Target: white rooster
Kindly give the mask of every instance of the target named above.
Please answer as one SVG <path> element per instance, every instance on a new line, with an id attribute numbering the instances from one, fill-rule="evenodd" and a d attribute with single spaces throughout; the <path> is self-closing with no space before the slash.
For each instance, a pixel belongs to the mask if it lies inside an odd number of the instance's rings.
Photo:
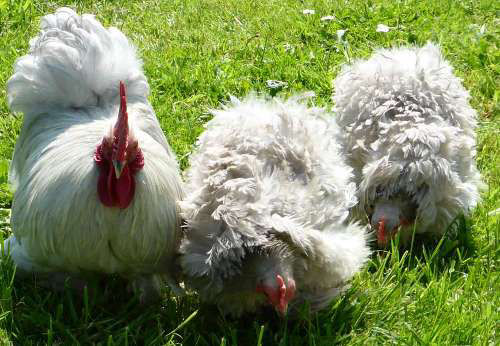
<path id="1" fill-rule="evenodd" d="M 309 302 L 313 310 L 323 308 L 336 296 L 367 259 L 369 252 L 365 230 L 356 224 L 346 224 L 349 209 L 356 204 L 352 170 L 345 164 L 336 138 L 339 134 L 337 126 L 322 108 L 309 108 L 294 98 L 284 101 L 279 99 L 267 100 L 261 97 L 250 96 L 242 101 L 234 99 L 223 109 L 212 112 L 215 116 L 199 139 L 196 151 L 190 158 L 190 167 L 187 173 L 186 197 L 181 203 L 182 214 L 187 224 L 186 237 L 182 240 L 180 261 L 186 283 L 197 290 L 205 301 L 216 303 L 223 312 L 235 315 L 254 311 L 270 303 L 281 315 L 286 313 L 289 302 Z"/>
<path id="2" fill-rule="evenodd" d="M 475 144 L 476 112 L 468 105 L 469 95 L 436 45 L 429 43 L 423 47 L 397 48 L 377 51 L 369 60 L 359 60 L 344 68 L 334 82 L 335 92 L 334 97 L 336 118 L 345 134 L 345 149 L 356 174 L 359 191 L 358 215 L 367 214 L 373 228 L 377 230 L 378 244 L 384 247 L 400 228 L 402 241 L 407 242 L 411 237 L 414 227 L 417 233 L 443 234 L 453 219 L 460 213 L 467 214 L 480 200 L 479 192 L 483 185 L 475 163 Z"/>
<path id="3" fill-rule="evenodd" d="M 132 280 L 135 287 L 148 289 L 154 281 L 152 274 L 163 273 L 173 282 L 172 267 L 173 258 L 180 241 L 180 219 L 175 202 L 183 196 L 178 164 L 148 101 L 149 87 L 134 47 L 117 28 L 105 28 L 89 14 L 79 15 L 69 8 L 60 8 L 55 13 L 42 17 L 40 34 L 30 42 L 30 52 L 15 63 L 13 75 L 8 82 L 8 100 L 11 110 L 24 112 L 24 123 L 17 142 L 10 170 L 10 182 L 15 190 L 11 222 L 14 235 L 4 242 L 21 272 L 51 272 L 76 273 L 88 272 L 118 273 Z"/>

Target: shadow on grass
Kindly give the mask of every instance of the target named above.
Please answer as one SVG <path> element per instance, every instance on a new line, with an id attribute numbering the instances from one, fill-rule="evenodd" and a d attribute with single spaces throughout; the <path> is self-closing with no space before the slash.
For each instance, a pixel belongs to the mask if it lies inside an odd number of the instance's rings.
<path id="1" fill-rule="evenodd" d="M 442 239 L 416 239 L 408 249 L 400 249 L 394 243 L 390 252 L 374 254 L 363 279 L 354 280 L 353 287 L 334 300 L 326 310 L 316 314 L 309 313 L 306 305 L 298 310 L 297 318 L 281 320 L 271 309 L 236 319 L 223 316 L 216 307 L 199 303 L 196 295 L 190 294 L 180 298 L 165 292 L 166 298 L 155 304 L 144 306 L 127 289 L 127 281 L 117 276 L 100 276 L 92 279 L 83 291 L 66 288 L 61 291 L 54 291 L 41 286 L 38 280 L 13 280 L 14 270 L 11 261 L 4 259 L 0 265 L 0 323 L 14 343 L 48 343 L 76 344 L 101 343 L 109 345 L 136 344 L 166 344 L 181 343 L 187 345 L 302 345 L 306 344 L 329 345 L 341 342 L 354 330 L 367 327 L 366 307 L 373 300 L 382 304 L 384 294 L 392 288 L 417 281 L 424 285 L 454 266 L 460 272 L 467 272 L 467 260 L 474 256 L 476 250 L 470 236 L 470 226 L 463 216 L 457 218 Z M 388 282 L 380 285 L 381 289 L 374 289 L 367 280 Z"/>
<path id="2" fill-rule="evenodd" d="M 368 270 L 372 273 L 389 268 L 391 269 L 398 268 L 406 271 L 417 270 L 430 275 L 421 275 L 421 279 L 425 282 L 434 277 L 434 278 L 449 270 L 451 265 L 461 272 L 467 272 L 469 259 L 476 257 L 477 253 L 477 249 L 472 239 L 471 226 L 470 220 L 463 215 L 459 215 L 453 221 L 447 229 L 444 235 L 440 238 L 433 237 L 429 235 L 423 234 L 413 237 L 411 244 L 404 246 L 399 246 L 399 238 L 391 242 L 391 248 L 388 250 L 380 250 L 374 253 L 373 260 L 375 264 Z"/>
<path id="3" fill-rule="evenodd" d="M 201 305 L 198 323 L 202 326 L 197 330 L 203 331 L 198 341 L 203 340 L 202 345 L 224 344 L 229 345 L 301 345 L 309 344 L 322 345 L 331 345 L 339 342 L 346 337 L 357 324 L 358 307 L 352 304 L 351 297 L 355 297 L 356 292 L 349 290 L 333 301 L 327 309 L 318 313 L 310 313 L 307 305 L 300 307 L 296 315 L 282 319 L 271 309 L 265 309 L 256 314 L 248 314 L 238 318 L 231 318 L 225 317 L 213 306 Z M 221 336 L 225 339 L 223 342 Z"/>
<path id="4" fill-rule="evenodd" d="M 132 297 L 126 288 L 127 282 L 119 277 L 113 276 L 91 280 L 82 294 L 69 287 L 56 291 L 40 286 L 36 279 L 13 280 L 14 269 L 10 261 L 3 260 L 1 266 L 1 309 L 7 316 L 0 321 L 1 327 L 7 331 L 10 338 L 15 344 L 40 343 L 82 344 L 99 343 L 110 345 L 139 344 L 164 344 L 181 342 L 185 345 L 244 345 L 248 344 L 283 345 L 303 345 L 306 339 L 314 339 L 317 345 L 330 344 L 337 342 L 350 332 L 356 318 L 352 313 L 357 309 L 350 303 L 350 291 L 336 300 L 327 311 L 317 314 L 310 314 L 305 306 L 299 313 L 297 318 L 281 320 L 272 309 L 262 311 L 258 314 L 249 314 L 237 319 L 225 317 L 213 306 L 199 303 L 196 296 L 189 294 L 181 298 L 167 294 L 167 298 L 156 304 L 147 306 L 141 305 L 136 297 Z"/>

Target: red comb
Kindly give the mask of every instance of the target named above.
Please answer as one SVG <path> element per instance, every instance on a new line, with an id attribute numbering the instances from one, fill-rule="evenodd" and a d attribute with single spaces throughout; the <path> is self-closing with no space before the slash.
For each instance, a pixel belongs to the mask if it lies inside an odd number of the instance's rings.
<path id="1" fill-rule="evenodd" d="M 256 292 L 261 293 L 266 293 L 269 303 L 275 307 L 275 308 L 280 314 L 285 315 L 289 301 L 292 300 L 295 294 L 295 283 L 293 279 L 288 280 L 289 287 L 287 287 L 283 278 L 281 275 L 277 274 L 276 279 L 277 287 L 271 287 L 259 284 L 256 288 Z"/>
<path id="2" fill-rule="evenodd" d="M 276 277 L 277 285 L 278 283 L 279 295 L 279 302 L 277 307 L 278 309 L 281 313 L 285 313 L 288 302 L 286 300 L 286 293 L 287 289 L 284 280 L 282 276 L 278 274 Z"/>
<path id="3" fill-rule="evenodd" d="M 125 85 L 122 80 L 119 84 L 120 92 L 120 112 L 124 111 L 125 115 L 127 111 L 126 106 L 126 100 Z"/>
<path id="4" fill-rule="evenodd" d="M 276 277 L 276 279 L 279 289 L 280 300 L 283 298 L 286 293 L 286 286 L 284 280 L 281 275 L 278 274 Z"/>
<path id="5" fill-rule="evenodd" d="M 114 134 L 114 146 L 116 150 L 113 154 L 115 155 L 114 159 L 119 161 L 123 161 L 125 157 L 125 153 L 128 140 L 129 129 L 128 124 L 128 117 L 126 99 L 125 84 L 120 80 L 120 107 L 117 121 L 115 125 Z"/>

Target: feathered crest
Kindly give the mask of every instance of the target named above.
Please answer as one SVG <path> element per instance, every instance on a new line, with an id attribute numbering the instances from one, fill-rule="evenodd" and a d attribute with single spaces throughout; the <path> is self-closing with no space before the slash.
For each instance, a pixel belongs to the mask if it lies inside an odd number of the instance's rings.
<path id="1" fill-rule="evenodd" d="M 86 14 L 80 16 L 68 8 L 59 8 L 55 13 L 44 16 L 41 21 L 39 35 L 31 40 L 28 54 L 18 59 L 14 67 L 14 74 L 7 83 L 8 93 L 8 104 L 13 111 L 25 112 L 25 123 L 46 110 L 88 107 L 96 107 L 110 103 L 118 104 L 119 82 L 124 81 L 127 86 L 127 95 L 129 99 L 139 98 L 144 101 L 149 93 L 149 87 L 142 70 L 142 63 L 136 56 L 135 48 L 117 28 L 104 28 L 92 15 Z"/>

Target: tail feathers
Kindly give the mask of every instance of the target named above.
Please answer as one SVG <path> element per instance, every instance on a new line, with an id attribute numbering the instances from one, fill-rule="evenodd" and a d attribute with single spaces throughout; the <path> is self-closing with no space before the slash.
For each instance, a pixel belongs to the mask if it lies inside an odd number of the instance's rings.
<path id="1" fill-rule="evenodd" d="M 136 97 L 145 98 L 149 95 L 149 87 L 142 70 L 142 63 L 136 56 L 135 48 L 117 28 L 104 28 L 92 15 L 86 14 L 80 16 L 68 8 L 59 8 L 56 13 L 42 17 L 41 30 L 38 36 L 31 40 L 29 53 L 16 61 L 13 75 L 8 82 L 8 102 L 11 110 L 24 112 L 26 116 L 34 116 L 48 110 L 64 108 L 79 108 L 96 106 L 119 101 L 119 81 L 123 80 L 127 87 L 127 95 L 129 99 Z"/>

